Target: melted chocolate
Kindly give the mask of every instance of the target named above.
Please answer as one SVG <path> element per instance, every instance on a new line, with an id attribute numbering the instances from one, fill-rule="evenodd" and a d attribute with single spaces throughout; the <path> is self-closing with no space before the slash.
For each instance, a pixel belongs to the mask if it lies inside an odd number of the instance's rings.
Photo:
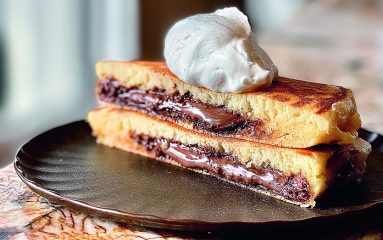
<path id="1" fill-rule="evenodd" d="M 336 181 L 339 186 L 343 183 L 348 183 L 360 180 L 364 173 L 366 168 L 366 163 L 363 158 L 358 157 L 359 152 L 351 145 L 347 145 L 342 147 L 338 146 L 333 147 L 335 152 L 329 161 L 328 161 L 326 166 L 329 180 L 333 178 L 333 181 Z"/>
<path id="2" fill-rule="evenodd" d="M 254 187 L 267 189 L 288 199 L 304 203 L 310 199 L 310 194 L 307 181 L 301 175 L 289 175 L 267 167 L 263 169 L 249 168 L 239 162 L 237 158 L 225 153 L 216 151 L 213 147 L 202 147 L 195 145 L 186 145 L 179 142 L 162 138 L 155 138 L 144 135 L 132 133 L 132 138 L 143 147 L 145 151 L 150 152 L 156 157 L 165 161 L 169 159 L 173 160 L 187 168 L 197 169 L 206 171 L 213 175 L 239 183 Z"/>
<path id="3" fill-rule="evenodd" d="M 217 106 L 200 102 L 191 98 L 189 94 L 181 95 L 177 93 L 170 95 L 163 90 L 157 89 L 144 90 L 135 87 L 127 88 L 119 84 L 118 80 L 106 79 L 98 82 L 98 95 L 101 101 L 115 104 L 121 107 L 141 111 L 156 117 L 175 122 L 181 121 L 193 124 L 194 128 L 213 132 L 219 134 L 225 134 L 236 133 L 242 130 L 251 135 L 257 135 L 261 134 L 262 121 L 256 121 L 247 119 L 240 115 L 229 111 L 222 106 Z"/>

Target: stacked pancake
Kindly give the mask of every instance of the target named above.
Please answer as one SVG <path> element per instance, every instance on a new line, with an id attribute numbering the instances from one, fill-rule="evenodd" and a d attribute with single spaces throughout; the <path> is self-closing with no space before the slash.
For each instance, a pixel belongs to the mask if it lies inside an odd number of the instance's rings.
<path id="1" fill-rule="evenodd" d="M 99 143 L 125 150 L 216 177 L 273 197 L 302 206 L 314 206 L 316 199 L 332 186 L 336 186 L 359 179 L 365 168 L 365 161 L 370 151 L 370 145 L 356 135 L 361 123 L 352 92 L 345 88 L 277 77 L 269 87 L 246 93 L 221 93 L 188 84 L 180 80 L 170 72 L 164 62 L 112 62 L 104 61 L 97 64 L 96 69 L 99 80 L 96 92 L 98 98 L 105 106 L 89 113 L 88 120 Z"/>

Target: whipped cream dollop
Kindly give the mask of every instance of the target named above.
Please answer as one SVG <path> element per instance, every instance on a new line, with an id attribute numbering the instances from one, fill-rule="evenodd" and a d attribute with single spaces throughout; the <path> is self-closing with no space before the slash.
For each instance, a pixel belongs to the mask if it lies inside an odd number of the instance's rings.
<path id="1" fill-rule="evenodd" d="M 270 85 L 272 81 L 278 74 L 278 70 L 270 58 L 254 39 L 248 19 L 241 11 L 234 7 L 217 10 L 213 13 L 207 14 L 200 14 L 188 17 L 176 23 L 169 31 L 165 39 L 165 45 L 164 54 L 168 68 L 178 77 L 182 80 L 194 86 L 204 87 L 217 92 L 232 92 L 237 93 L 250 91 L 260 87 Z"/>

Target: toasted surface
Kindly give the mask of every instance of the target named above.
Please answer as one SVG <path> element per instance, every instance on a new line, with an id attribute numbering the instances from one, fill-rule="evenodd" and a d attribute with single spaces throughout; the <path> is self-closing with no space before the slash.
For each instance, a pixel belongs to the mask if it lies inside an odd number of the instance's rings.
<path id="1" fill-rule="evenodd" d="M 217 138 L 195 132 L 165 121 L 156 119 L 145 114 L 113 108 L 102 108 L 90 112 L 88 116 L 88 120 L 99 142 L 110 146 L 132 151 L 134 144 L 133 140 L 129 137 L 131 132 L 148 135 L 154 137 L 161 137 L 178 141 L 185 144 L 196 144 L 200 146 L 212 147 L 218 151 L 227 153 L 238 158 L 240 162 L 248 167 L 261 168 L 266 165 L 272 168 L 288 174 L 300 174 L 307 180 L 312 196 L 309 206 L 315 204 L 314 199 L 320 195 L 327 189 L 328 185 L 337 174 L 328 174 L 327 167 L 327 163 L 334 155 L 336 151 L 329 149 L 324 150 L 302 149 L 284 148 L 261 144 L 250 141 L 226 138 Z M 360 159 L 368 153 L 359 155 Z M 135 152 L 141 153 L 138 149 Z"/>
<path id="2" fill-rule="evenodd" d="M 352 92 L 345 88 L 278 77 L 270 87 L 253 92 L 239 94 L 231 93 L 217 93 L 204 88 L 193 86 L 183 82 L 170 72 L 164 62 L 142 62 L 138 61 L 128 62 L 121 62 L 103 61 L 96 64 L 98 79 L 112 78 L 117 80 L 126 87 L 138 87 L 144 89 L 160 88 L 171 94 L 177 92 L 181 94 L 190 93 L 192 97 L 204 103 L 222 106 L 229 110 L 263 123 L 258 135 L 250 138 L 248 135 L 236 136 L 245 139 L 262 143 L 287 147 L 305 148 L 319 144 L 328 144 L 332 143 L 343 144 L 353 144 L 357 136 L 357 130 L 361 124 L 359 115 L 356 109 L 355 101 Z M 189 129 L 194 128 L 189 124 L 184 124 Z"/>

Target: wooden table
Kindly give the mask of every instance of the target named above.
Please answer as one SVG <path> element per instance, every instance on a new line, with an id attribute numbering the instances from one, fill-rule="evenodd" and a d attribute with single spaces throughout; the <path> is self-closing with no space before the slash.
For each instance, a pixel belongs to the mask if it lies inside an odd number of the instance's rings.
<path id="1" fill-rule="evenodd" d="M 314 2 L 303 10 L 292 20 L 279 28 L 264 32 L 260 36 L 260 40 L 265 49 L 269 52 L 280 71 L 281 75 L 297 78 L 349 87 L 354 91 L 363 122 L 363 127 L 383 134 L 383 14 L 370 9 L 339 8 L 333 5 L 318 5 Z M 191 237 L 183 234 L 134 227 L 87 215 L 55 205 L 40 197 L 27 188 L 16 175 L 11 165 L 0 170 L 0 239 L 38 239 L 42 238 L 85 239 L 136 239 L 178 239 Z M 383 228 L 374 226 L 368 227 L 359 232 L 354 229 L 336 236 L 348 239 L 364 238 L 369 239 L 382 239 Z"/>

